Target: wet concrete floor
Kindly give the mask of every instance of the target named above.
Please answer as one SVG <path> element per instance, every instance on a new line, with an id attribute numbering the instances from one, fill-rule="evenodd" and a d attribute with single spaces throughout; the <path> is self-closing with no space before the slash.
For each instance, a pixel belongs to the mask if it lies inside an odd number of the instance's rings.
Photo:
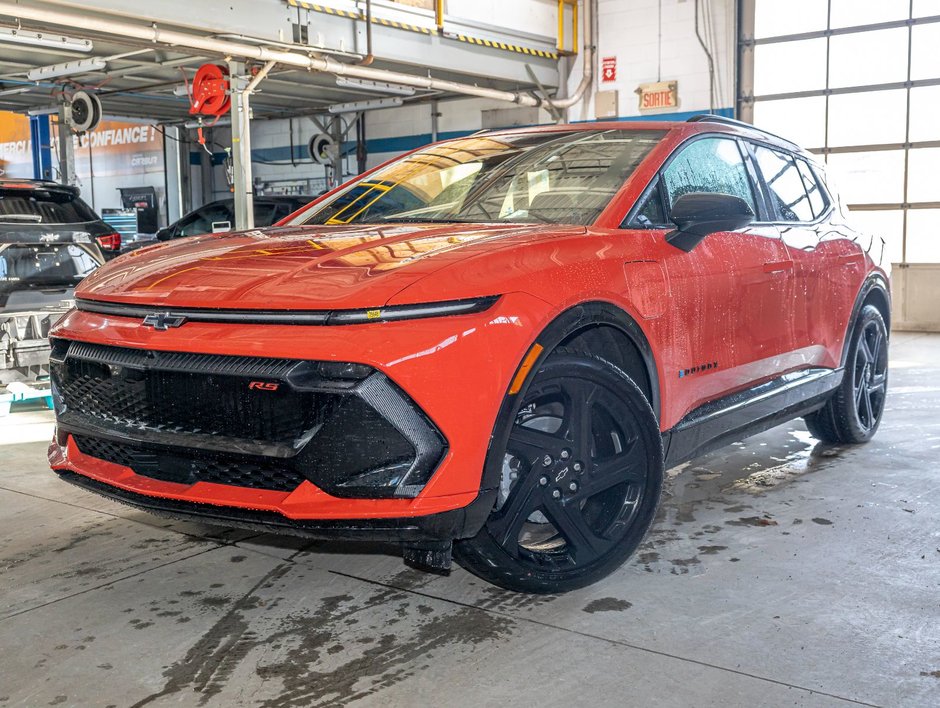
<path id="1" fill-rule="evenodd" d="M 751 706 L 830 705 L 940 706 L 940 335 L 896 334 L 892 343 L 891 392 L 883 425 L 873 443 L 852 449 L 817 445 L 800 422 L 793 422 L 670 471 L 661 512 L 648 541 L 627 566 L 590 588 L 557 597 L 520 596 L 488 586 L 459 568 L 446 578 L 406 569 L 390 548 L 299 540 L 162 520 L 74 489 L 47 470 L 43 454 L 51 429 L 48 411 L 20 411 L 0 424 L 0 705 L 90 705 L 104 706 L 563 705 Z"/>

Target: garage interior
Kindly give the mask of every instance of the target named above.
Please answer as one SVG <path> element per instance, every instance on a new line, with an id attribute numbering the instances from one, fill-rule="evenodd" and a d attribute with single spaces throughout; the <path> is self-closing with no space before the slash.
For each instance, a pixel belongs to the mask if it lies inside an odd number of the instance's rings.
<path id="1" fill-rule="evenodd" d="M 399 549 L 380 544 L 315 541 L 158 518 L 65 485 L 49 469 L 46 452 L 54 427 L 46 367 L 26 357 L 0 391 L 0 705 L 569 705 L 807 705 L 937 706 L 940 702 L 940 468 L 940 182 L 935 175 L 940 146 L 940 3 L 935 0 L 529 0 L 214 0 L 143 2 L 0 1 L 0 162 L 4 179 L 41 179 L 79 186 L 84 200 L 121 234 L 121 251 L 146 246 L 204 204 L 225 202 L 192 232 L 260 229 L 268 198 L 307 201 L 408 150 L 487 129 L 567 122 L 677 120 L 704 113 L 742 120 L 802 144 L 828 166 L 857 225 L 883 240 L 892 286 L 891 383 L 879 436 L 862 446 L 823 445 L 797 420 L 668 470 L 659 515 L 638 554 L 603 581 L 563 595 L 523 595 L 491 587 L 457 566 L 446 576 L 402 567 Z M 44 337 L 56 315 L 0 314 L 0 362 L 16 370 L 16 355 Z"/>

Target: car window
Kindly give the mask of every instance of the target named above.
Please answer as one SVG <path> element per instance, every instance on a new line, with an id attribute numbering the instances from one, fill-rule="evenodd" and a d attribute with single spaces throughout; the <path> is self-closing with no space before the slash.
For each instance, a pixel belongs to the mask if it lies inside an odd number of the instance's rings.
<path id="1" fill-rule="evenodd" d="M 659 180 L 657 179 L 649 191 L 641 207 L 636 213 L 634 220 L 636 224 L 643 227 L 647 227 L 657 225 L 661 225 L 667 222 L 659 187 Z"/>
<path id="2" fill-rule="evenodd" d="M 737 142 L 726 138 L 705 138 L 694 141 L 683 148 L 664 170 L 662 175 L 668 196 L 670 209 L 681 195 L 700 192 L 725 194 L 742 198 L 756 214 L 755 200 L 750 179 Z"/>
<path id="3" fill-rule="evenodd" d="M 274 216 L 271 223 L 275 223 L 288 216 L 299 208 L 299 205 L 292 202 L 279 202 L 276 206 Z"/>
<path id="4" fill-rule="evenodd" d="M 233 222 L 233 214 L 229 202 L 221 202 L 207 205 L 181 219 L 173 235 L 179 237 L 212 233 L 212 223 L 219 222 Z"/>
<path id="5" fill-rule="evenodd" d="M 592 224 L 629 176 L 663 136 L 663 131 L 641 130 L 579 130 L 472 136 L 433 145 L 405 156 L 353 184 L 310 211 L 298 216 L 294 224 L 325 224 L 427 222 Z"/>
<path id="6" fill-rule="evenodd" d="M 808 194 L 811 208 L 815 219 L 821 217 L 828 207 L 828 202 L 826 195 L 815 174 L 805 160 L 797 158 L 796 162 L 804 182 L 804 185 Z"/>
<path id="7" fill-rule="evenodd" d="M 253 207 L 254 219 L 254 223 L 255 227 L 262 227 L 269 226 L 275 221 L 276 207 L 275 203 L 266 202 L 268 203 L 255 203 Z"/>
<path id="8" fill-rule="evenodd" d="M 19 223 L 68 224 L 85 223 L 98 220 L 97 215 L 79 198 L 69 191 L 15 188 L 0 188 L 0 223 Z"/>
<path id="9" fill-rule="evenodd" d="M 808 222 L 814 219 L 813 209 L 802 178 L 794 160 L 790 155 L 761 146 L 755 146 L 754 153 L 758 167 L 769 190 L 773 205 L 780 220 L 790 222 Z"/>
<path id="10" fill-rule="evenodd" d="M 100 263 L 84 248 L 75 244 L 18 244 L 0 247 L 0 294 L 28 287 L 66 287 L 73 286 L 97 267 Z"/>

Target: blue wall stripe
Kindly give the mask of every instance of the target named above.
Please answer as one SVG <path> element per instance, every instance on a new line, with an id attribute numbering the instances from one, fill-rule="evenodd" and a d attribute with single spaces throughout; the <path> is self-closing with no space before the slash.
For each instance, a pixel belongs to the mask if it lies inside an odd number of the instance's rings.
<path id="1" fill-rule="evenodd" d="M 428 133 L 412 135 L 367 139 L 367 149 L 369 154 L 402 153 L 427 145 L 432 141 L 432 135 Z M 675 121 L 684 121 L 693 116 L 706 112 L 699 110 L 659 114 L 648 116 L 635 116 L 596 120 L 572 121 L 574 123 L 597 122 Z M 252 161 L 261 164 L 271 162 L 290 163 L 291 151 L 290 145 L 270 148 L 252 149 Z M 463 137 L 479 131 L 471 130 L 438 132 L 438 139 L 442 140 Z M 306 145 L 295 145 L 293 150 L 295 159 L 301 161 L 309 159 Z M 727 117 L 733 117 L 734 112 L 733 108 L 723 108 L 714 110 L 715 114 Z M 201 164 L 201 152 L 190 152 L 190 162 L 193 166 Z M 221 152 L 213 153 L 212 160 L 213 165 L 222 164 L 225 154 Z M 344 152 L 355 153 L 355 141 L 348 141 L 343 144 Z"/>

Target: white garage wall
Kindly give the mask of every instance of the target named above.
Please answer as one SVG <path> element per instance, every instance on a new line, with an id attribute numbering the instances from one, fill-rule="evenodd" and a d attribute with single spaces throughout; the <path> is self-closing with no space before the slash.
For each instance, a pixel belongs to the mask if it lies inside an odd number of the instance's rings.
<path id="1" fill-rule="evenodd" d="M 623 118 L 639 118 L 638 98 L 635 92 L 640 83 L 678 80 L 679 104 L 677 111 L 683 116 L 712 109 L 730 114 L 734 104 L 736 3 L 731 0 L 616 0 L 600 0 L 598 9 L 597 72 L 604 57 L 617 57 L 617 80 L 605 83 L 598 77 L 593 90 L 618 90 L 619 115 Z M 695 32 L 696 5 L 698 5 L 699 31 L 712 53 L 715 69 L 715 105 L 710 105 L 708 60 Z M 569 120 L 591 120 L 595 117 L 592 91 L 584 100 L 569 111 Z M 581 77 L 580 57 L 568 82 L 569 91 L 574 91 Z"/>
<path id="2" fill-rule="evenodd" d="M 693 114 L 713 109 L 731 116 L 734 99 L 735 51 L 735 0 L 603 0 L 599 0 L 597 58 L 617 56 L 617 81 L 610 83 L 597 81 L 587 97 L 569 110 L 569 121 L 595 120 L 593 92 L 597 90 L 617 90 L 620 119 L 641 119 L 635 90 L 640 83 L 668 80 L 678 80 L 679 106 L 659 117 L 683 119 Z M 283 188 L 290 183 L 321 185 L 325 170 L 306 159 L 306 143 L 318 129 L 308 117 L 293 120 L 296 165 L 290 165 L 290 127 L 287 120 L 255 122 L 252 127 L 255 178 Z M 432 132 L 431 105 L 424 104 L 369 112 L 367 119 L 368 167 L 430 141 Z M 542 34 L 556 33 L 555 0 L 536 0 L 508 3 L 503 0 L 448 0 L 447 13 L 492 23 L 497 22 Z M 482 110 L 512 107 L 508 104 L 480 99 L 459 99 L 438 103 L 438 134 L 441 139 L 482 129 Z M 710 106 L 708 61 L 695 33 L 696 3 L 699 8 L 700 32 L 713 53 L 715 69 L 715 104 Z M 228 195 L 222 169 L 214 169 L 214 190 L 194 185 L 195 202 Z M 575 57 L 567 86 L 573 92 L 581 78 L 581 56 Z M 355 155 L 348 157 L 346 171 L 349 176 L 355 171 Z M 217 142 L 228 143 L 227 131 L 215 131 Z M 552 120 L 548 113 L 543 111 L 539 122 L 546 123 Z M 198 168 L 194 168 L 193 182 L 198 182 Z"/>
<path id="3" fill-rule="evenodd" d="M 557 0 L 445 0 L 445 12 L 448 17 L 453 17 L 481 23 L 508 27 L 535 34 L 554 36 L 557 30 Z"/>

